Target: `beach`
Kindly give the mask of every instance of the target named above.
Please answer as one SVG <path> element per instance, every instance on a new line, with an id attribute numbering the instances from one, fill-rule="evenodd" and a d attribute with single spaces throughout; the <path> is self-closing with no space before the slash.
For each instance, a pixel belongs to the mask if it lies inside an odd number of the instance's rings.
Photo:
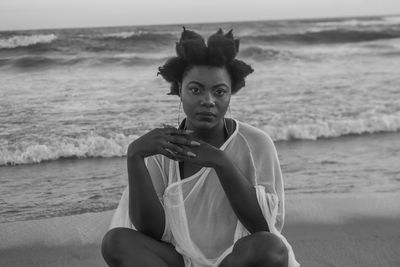
<path id="1" fill-rule="evenodd" d="M 400 232 L 397 228 L 400 222 L 399 167 L 397 163 L 400 149 L 400 133 L 376 134 L 325 139 L 315 141 L 303 140 L 292 142 L 275 142 L 284 175 L 286 202 L 286 212 L 285 225 L 282 232 L 292 246 L 298 261 L 303 266 L 319 267 L 340 266 L 358 267 L 379 266 L 395 267 L 400 265 Z M 9 199 L 4 191 L 2 200 L 14 205 L 14 210 L 3 210 L 0 226 L 0 266 L 53 266 L 105 266 L 100 253 L 101 240 L 109 225 L 112 214 L 127 183 L 126 172 L 126 158 L 67 159 L 36 164 L 14 166 L 0 169 L 7 179 L 23 189 L 17 182 L 33 180 L 28 183 L 31 187 L 31 195 L 9 194 Z M 53 179 L 55 185 L 43 187 Z M 53 194 L 44 194 L 51 189 Z M 4 180 L 2 185 L 10 187 Z"/>
<path id="2" fill-rule="evenodd" d="M 395 133 L 350 136 L 313 141 L 277 142 L 276 145 L 283 170 L 286 192 L 286 212 L 285 225 L 282 232 L 292 246 L 298 261 L 304 266 L 318 267 L 341 266 L 363 267 L 374 266 L 399 266 L 400 233 L 398 226 L 400 222 L 399 167 L 395 163 L 398 157 L 400 135 Z M 127 182 L 125 171 L 125 158 L 93 158 L 95 159 L 51 161 L 39 164 L 7 167 L 7 177 L 17 180 L 27 180 L 29 176 L 49 179 L 57 174 L 60 180 L 80 181 L 81 190 L 79 194 L 73 194 L 76 190 L 71 190 L 71 196 L 63 189 L 65 196 L 55 198 L 65 203 L 56 210 L 51 204 L 56 202 L 54 198 L 43 199 L 39 207 L 31 206 L 35 212 L 22 211 L 4 218 L 15 221 L 0 223 L 0 266 L 53 266 L 106 266 L 101 257 L 100 250 L 101 239 L 108 228 L 113 211 Z M 372 176 L 357 179 L 357 175 L 363 174 Z M 104 212 L 93 212 L 89 209 L 95 210 L 109 209 Z M 84 177 L 98 177 L 95 181 Z M 318 172 L 318 177 L 312 176 L 312 172 Z M 93 197 L 92 192 L 96 192 L 97 197 Z M 367 163 L 374 162 L 374 167 Z M 79 196 L 82 201 L 75 201 Z M 394 153 L 389 156 L 388 150 Z M 41 183 L 35 180 L 32 184 Z M 363 172 L 360 168 L 368 170 Z M 67 216 L 62 214 L 75 214 Z"/>
<path id="3" fill-rule="evenodd" d="M 360 194 L 351 196 L 346 194 L 327 195 L 321 194 L 306 196 L 288 196 L 286 204 L 287 209 L 286 222 L 283 233 L 293 247 L 297 259 L 302 266 L 315 267 L 343 266 L 362 267 L 384 266 L 391 267 L 400 266 L 400 234 L 398 227 L 400 220 L 400 196 L 396 194 Z M 54 267 L 69 266 L 106 266 L 102 259 L 100 252 L 101 238 L 107 230 L 113 211 L 92 213 L 47 219 L 0 224 L 0 266 L 4 267 L 19 266 L 50 266 Z"/>
<path id="4" fill-rule="evenodd" d="M 378 16 L 374 17 L 213 23 L 184 25 L 207 37 L 220 27 L 225 31 L 231 29 L 240 42 L 238 58 L 250 64 L 256 70 L 246 78 L 246 86 L 233 96 L 226 116 L 256 127 L 270 136 L 276 146 L 284 180 L 286 203 L 286 216 L 283 234 L 292 246 L 297 259 L 303 266 L 328 267 L 400 266 L 400 193 L 400 77 L 395 69 L 400 69 L 400 16 Z M 179 98 L 168 94 L 170 85 L 157 74 L 158 67 L 175 54 L 175 44 L 181 33 L 182 25 L 133 26 L 15 31 L 0 32 L 0 168 L 0 267 L 49 266 L 106 266 L 100 255 L 101 240 L 108 227 L 112 214 L 127 184 L 126 151 L 129 144 L 143 134 L 164 124 L 178 126 L 185 116 L 179 105 Z"/>

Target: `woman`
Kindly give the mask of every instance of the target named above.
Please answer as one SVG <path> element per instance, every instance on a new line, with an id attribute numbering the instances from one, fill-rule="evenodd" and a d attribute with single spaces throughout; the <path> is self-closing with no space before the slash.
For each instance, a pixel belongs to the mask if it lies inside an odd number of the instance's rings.
<path id="1" fill-rule="evenodd" d="M 158 71 L 171 85 L 171 94 L 179 95 L 186 117 L 177 129 L 169 126 L 152 130 L 130 144 L 127 155 L 129 184 L 124 192 L 111 224 L 111 229 L 104 237 L 102 247 L 103 256 L 109 267 L 124 266 L 163 266 L 168 267 L 189 266 L 194 267 L 217 266 L 221 267 L 274 266 L 299 266 L 288 242 L 280 233 L 284 223 L 284 196 L 280 166 L 273 142 L 265 133 L 245 123 L 225 117 L 230 101 L 230 97 L 245 85 L 244 78 L 254 70 L 242 61 L 235 59 L 239 46 L 239 40 L 233 38 L 232 30 L 225 34 L 221 30 L 209 37 L 206 43 L 198 33 L 184 29 L 180 41 L 176 46 L 177 57 L 170 58 Z"/>

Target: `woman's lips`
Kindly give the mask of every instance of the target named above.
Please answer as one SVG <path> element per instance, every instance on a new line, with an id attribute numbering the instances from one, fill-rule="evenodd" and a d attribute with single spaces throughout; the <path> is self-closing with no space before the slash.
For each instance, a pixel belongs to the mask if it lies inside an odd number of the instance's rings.
<path id="1" fill-rule="evenodd" d="M 211 112 L 210 112 L 200 112 L 198 113 L 197 114 L 197 115 L 204 116 L 212 117 L 210 116 L 215 117 L 217 116 L 213 113 Z"/>
<path id="2" fill-rule="evenodd" d="M 200 112 L 195 114 L 197 115 L 199 120 L 212 121 L 216 118 L 216 115 L 210 112 Z"/>

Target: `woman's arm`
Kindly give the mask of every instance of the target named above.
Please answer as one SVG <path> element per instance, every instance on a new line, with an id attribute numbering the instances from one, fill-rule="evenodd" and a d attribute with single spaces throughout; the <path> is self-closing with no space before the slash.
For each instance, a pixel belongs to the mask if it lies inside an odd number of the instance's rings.
<path id="1" fill-rule="evenodd" d="M 138 230 L 158 240 L 161 240 L 165 226 L 165 214 L 152 182 L 149 172 L 145 164 L 143 157 L 134 155 L 134 156 L 127 156 L 128 179 L 129 183 L 129 215 L 131 220 L 137 229 Z"/>
<path id="2" fill-rule="evenodd" d="M 256 191 L 252 184 L 243 176 L 235 165 L 225 154 L 224 151 L 221 151 L 215 162 L 214 168 L 219 178 L 221 184 L 234 211 L 240 221 L 251 234 L 258 231 L 270 231 L 267 223 L 263 215 L 256 196 Z"/>
<path id="3" fill-rule="evenodd" d="M 259 231 L 266 231 L 270 232 L 267 221 L 265 219 L 257 199 L 257 195 L 255 187 L 248 181 L 246 177 L 242 175 L 240 171 L 237 167 L 228 157 L 223 150 L 221 150 L 199 139 L 195 139 L 200 143 L 200 146 L 190 148 L 190 151 L 196 155 L 192 158 L 189 158 L 188 161 L 201 166 L 214 168 L 221 184 L 236 215 L 246 229 L 251 233 Z"/>
<path id="4" fill-rule="evenodd" d="M 181 130 L 171 127 L 165 128 L 157 128 L 147 133 L 134 141 L 129 145 L 127 155 L 127 162 L 129 186 L 129 216 L 132 222 L 138 230 L 158 240 L 161 240 L 165 227 L 165 213 L 154 186 L 155 185 L 163 182 L 160 177 L 154 177 L 154 182 L 149 172 L 158 167 L 154 166 L 147 167 L 143 159 L 157 154 L 161 154 L 173 160 L 182 160 L 188 157 L 185 150 L 182 146 L 195 147 L 201 144 L 192 141 L 188 131 Z"/>

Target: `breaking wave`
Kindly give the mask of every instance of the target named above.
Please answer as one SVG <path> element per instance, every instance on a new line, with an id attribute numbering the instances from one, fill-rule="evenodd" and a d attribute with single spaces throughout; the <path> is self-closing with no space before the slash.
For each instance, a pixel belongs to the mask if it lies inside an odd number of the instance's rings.
<path id="1" fill-rule="evenodd" d="M 270 135 L 273 140 L 277 141 L 300 140 L 316 140 L 322 138 L 332 138 L 349 135 L 357 135 L 387 132 L 393 132 L 400 131 L 400 112 L 388 115 L 378 115 L 365 119 L 352 119 L 336 121 L 323 121 L 310 124 L 294 124 L 282 126 L 274 126 L 266 125 L 261 128 Z"/>
<path id="2" fill-rule="evenodd" d="M 0 39 L 0 49 L 11 49 L 21 47 L 26 47 L 35 45 L 40 44 L 45 44 L 50 43 L 57 39 L 57 36 L 54 34 L 40 34 L 38 35 L 18 35 L 5 39 Z"/>
<path id="3" fill-rule="evenodd" d="M 112 40 L 121 42 L 127 41 L 146 42 L 159 43 L 163 43 L 167 42 L 170 43 L 170 41 L 176 39 L 176 36 L 170 33 L 159 33 L 155 32 L 137 31 L 133 31 L 131 32 L 125 32 L 111 33 L 103 35 L 99 38 L 103 39 L 101 40 L 114 41 Z"/>
<path id="4" fill-rule="evenodd" d="M 62 158 L 81 158 L 104 157 L 120 157 L 125 155 L 128 145 L 138 137 L 134 135 L 126 136 L 122 134 L 116 134 L 115 136 L 110 138 L 94 135 L 78 138 L 69 138 L 65 137 L 60 140 L 52 140 L 45 144 L 36 143 L 24 144 L 19 144 L 17 148 L 0 149 L 0 166 L 20 164 L 39 163 L 43 161 L 54 160 Z"/>
<path id="5" fill-rule="evenodd" d="M 65 138 L 50 140 L 47 144 L 40 143 L 18 144 L 18 148 L 12 147 L 5 149 L 0 149 L 0 166 L 9 165 L 39 163 L 43 161 L 54 160 L 62 158 L 82 158 L 105 157 L 120 157 L 125 155 L 128 145 L 139 136 L 131 135 L 127 136 L 120 133 L 115 133 L 110 137 L 106 137 L 95 135 L 90 135 L 77 138 Z M 365 119 L 354 119 L 335 121 L 324 121 L 308 124 L 272 125 L 259 126 L 264 131 L 275 141 L 306 140 L 315 140 L 323 138 L 332 138 L 349 135 L 357 135 L 387 132 L 393 132 L 400 131 L 400 112 L 389 115 L 378 115 Z"/>
<path id="6" fill-rule="evenodd" d="M 368 31 L 358 30 L 340 29 L 331 30 L 309 31 L 302 33 L 284 34 L 268 35 L 246 36 L 247 39 L 260 42 L 288 42 L 303 43 L 312 44 L 335 43 L 351 43 L 369 41 L 384 39 L 400 38 L 400 31 L 387 29 L 388 30 L 370 30 Z"/>
<path id="7" fill-rule="evenodd" d="M 104 34 L 100 37 L 108 39 L 111 38 L 121 39 L 125 39 L 133 37 L 139 37 L 143 39 L 147 39 L 154 40 L 158 38 L 172 37 L 172 35 L 168 33 L 164 33 L 152 31 L 152 32 L 140 30 L 137 30 L 133 31 L 127 31 L 119 32 Z"/>
<path id="8" fill-rule="evenodd" d="M 66 56 L 57 57 L 45 56 L 26 56 L 15 58 L 0 58 L 0 67 L 5 66 L 12 66 L 18 68 L 25 68 L 42 67 L 65 66 L 69 66 L 77 64 L 87 64 L 91 66 L 118 65 L 134 66 L 135 65 L 144 65 L 162 61 L 165 58 L 150 57 L 134 55 L 113 56 L 111 55 L 109 56 L 103 56 L 99 57 L 94 56 L 92 57 L 88 56 L 84 57 L 83 56 L 79 57 L 75 56 L 70 57 Z"/>
<path id="9" fill-rule="evenodd" d="M 375 18 L 357 18 L 345 20 L 327 21 L 315 23 L 319 26 L 330 27 L 349 27 L 370 26 L 374 26 L 395 25 L 400 24 L 400 16 L 387 16 L 389 17 Z"/>
<path id="10" fill-rule="evenodd" d="M 281 60 L 289 60 L 297 58 L 303 58 L 302 56 L 298 55 L 293 52 L 286 50 L 280 50 L 269 48 L 262 47 L 258 46 L 250 46 L 245 48 L 244 48 L 239 52 L 239 56 L 247 58 L 250 58 L 256 61 L 276 60 L 280 61 Z"/>

